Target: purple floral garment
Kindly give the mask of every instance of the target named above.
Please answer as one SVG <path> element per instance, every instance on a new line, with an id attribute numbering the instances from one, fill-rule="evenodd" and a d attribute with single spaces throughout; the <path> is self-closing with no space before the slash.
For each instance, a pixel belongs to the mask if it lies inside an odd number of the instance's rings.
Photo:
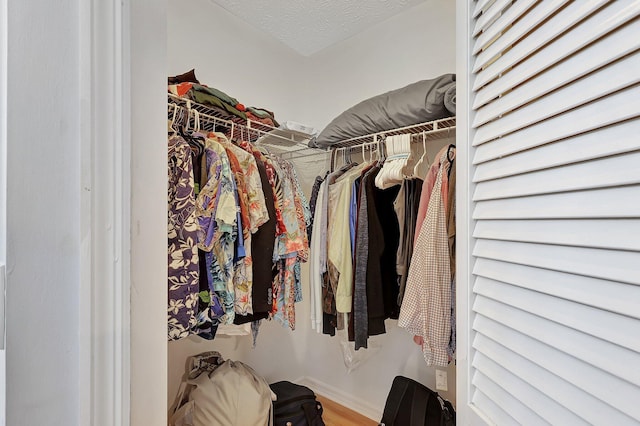
<path id="1" fill-rule="evenodd" d="M 196 314 L 199 286 L 199 271 L 197 245 L 197 225 L 195 213 L 194 180 L 190 148 L 186 141 L 179 137 L 171 137 L 168 142 L 168 340 L 177 340 L 188 336 L 191 332 L 196 323 Z"/>

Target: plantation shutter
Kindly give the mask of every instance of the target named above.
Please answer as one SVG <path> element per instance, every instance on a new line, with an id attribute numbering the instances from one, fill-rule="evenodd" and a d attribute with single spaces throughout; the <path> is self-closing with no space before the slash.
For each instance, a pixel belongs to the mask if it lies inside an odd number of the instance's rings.
<path id="1" fill-rule="evenodd" d="M 468 406 L 490 424 L 624 425 L 640 423 L 640 20 L 640 1 L 564 0 L 475 0 L 466 16 L 469 32 L 468 97 L 470 205 L 470 272 L 468 315 L 467 373 L 468 377 Z"/>

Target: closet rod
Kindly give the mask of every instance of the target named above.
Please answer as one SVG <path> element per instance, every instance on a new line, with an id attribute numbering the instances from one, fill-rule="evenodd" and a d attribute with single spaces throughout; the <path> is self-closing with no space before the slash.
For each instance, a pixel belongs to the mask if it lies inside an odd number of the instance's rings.
<path id="1" fill-rule="evenodd" d="M 428 141 L 443 139 L 455 135 L 456 127 L 456 116 L 431 121 L 370 134 L 352 138 L 345 140 L 328 147 L 326 151 L 319 148 L 311 148 L 303 145 L 302 148 L 284 152 L 292 154 L 290 159 L 307 157 L 322 154 L 331 154 L 334 158 L 337 152 L 360 150 L 363 148 L 371 150 L 375 149 L 379 150 L 378 146 L 383 145 L 387 136 L 391 136 L 410 133 L 412 137 L 412 142 L 418 142 L 424 139 Z"/>
<path id="2" fill-rule="evenodd" d="M 282 158 L 290 160 L 310 157 L 320 155 L 326 156 L 329 155 L 330 151 L 309 147 L 307 146 L 299 149 L 289 150 L 280 150 L 278 153 Z"/>
<path id="3" fill-rule="evenodd" d="M 335 156 L 340 155 L 340 153 L 345 154 L 350 153 L 356 151 L 362 151 L 364 156 L 365 152 L 370 153 L 376 152 L 380 153 L 381 147 L 381 140 L 376 140 L 372 142 L 365 142 L 358 145 L 354 145 L 343 147 L 339 147 L 332 150 Z"/>

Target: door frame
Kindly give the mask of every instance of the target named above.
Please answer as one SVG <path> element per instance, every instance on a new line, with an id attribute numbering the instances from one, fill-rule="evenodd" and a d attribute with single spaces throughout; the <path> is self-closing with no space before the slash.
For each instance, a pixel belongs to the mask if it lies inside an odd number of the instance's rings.
<path id="1" fill-rule="evenodd" d="M 82 123 L 81 254 L 80 324 L 79 413 L 80 423 L 94 426 L 166 424 L 167 413 L 166 268 L 166 142 L 164 110 L 166 99 L 166 50 L 167 3 L 155 0 L 90 0 L 80 3 L 80 43 Z"/>
<path id="2" fill-rule="evenodd" d="M 6 273 L 7 197 L 7 77 L 8 39 L 8 0 L 0 0 L 0 426 L 5 426 L 6 422 L 6 353 L 5 349 L 6 331 L 6 311 L 5 307 Z"/>
<path id="3" fill-rule="evenodd" d="M 471 310 L 474 301 L 471 289 L 473 266 L 472 252 L 475 240 L 472 231 L 475 225 L 472 200 L 474 188 L 472 178 L 474 167 L 472 162 L 474 150 L 470 143 L 473 130 L 471 126 L 473 112 L 470 107 L 470 92 L 472 85 L 471 65 L 472 61 L 470 40 L 472 31 L 471 9 L 474 2 L 463 0 L 456 1 L 456 144 L 459 148 L 456 152 L 457 169 L 456 188 L 456 348 L 456 382 L 457 420 L 459 425 L 478 425 L 491 423 L 473 406 L 471 387 L 471 351 L 474 334 L 472 326 L 473 317 Z"/>
<path id="4" fill-rule="evenodd" d="M 125 92 L 128 64 L 126 52 L 127 34 L 123 29 L 128 12 L 124 2 L 91 0 L 80 3 L 80 49 L 81 155 L 81 275 L 79 317 L 80 338 L 79 393 L 79 414 L 80 424 L 94 425 L 129 424 L 130 379 L 129 320 L 129 304 L 130 280 L 127 273 L 129 261 L 129 223 L 130 211 L 127 207 L 130 191 L 129 158 L 130 138 L 127 134 L 127 110 L 128 97 Z"/>

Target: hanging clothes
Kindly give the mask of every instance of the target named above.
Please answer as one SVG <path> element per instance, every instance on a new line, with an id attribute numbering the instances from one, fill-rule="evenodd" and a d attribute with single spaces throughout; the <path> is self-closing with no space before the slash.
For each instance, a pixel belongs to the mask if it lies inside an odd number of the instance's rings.
<path id="1" fill-rule="evenodd" d="M 322 207 L 324 214 L 321 226 L 322 234 L 320 245 L 320 266 L 323 273 L 323 278 L 324 282 L 323 287 L 323 334 L 335 335 L 335 328 L 343 329 L 343 322 L 338 319 L 343 317 L 337 316 L 335 295 L 339 279 L 339 274 L 337 268 L 329 261 L 328 254 L 329 238 L 334 224 L 332 216 L 335 209 L 336 198 L 335 197 L 335 192 L 332 200 L 330 189 L 338 177 L 342 175 L 356 164 L 347 164 L 340 169 L 329 174 L 326 179 L 327 185 L 322 203 Z"/>
<path id="2" fill-rule="evenodd" d="M 397 283 L 396 260 L 400 232 L 396 214 L 393 208 L 393 203 L 400 189 L 397 185 L 383 190 L 376 187 L 371 181 L 364 187 L 367 192 L 368 216 L 369 252 L 367 262 L 367 292 L 369 327 L 369 335 L 373 335 L 385 333 L 384 319 L 389 318 L 398 319 L 399 309 L 397 303 L 398 292 Z"/>
<path id="3" fill-rule="evenodd" d="M 425 178 L 423 183 L 418 212 L 414 239 L 414 247 L 415 245 L 423 223 L 425 219 L 429 202 L 440 168 L 443 164 L 442 161 L 446 161 L 446 154 L 449 150 L 449 146 L 444 146 L 438 153 L 435 158 L 436 158 Z M 444 198 L 448 200 L 448 175 L 444 177 L 444 184 L 441 190 Z"/>
<path id="4" fill-rule="evenodd" d="M 245 180 L 245 175 L 236 155 L 229 145 L 228 141 L 219 141 L 225 148 L 236 184 L 236 202 L 238 206 L 237 218 L 238 228 L 241 233 L 238 240 L 243 242 L 236 244 L 236 255 L 234 259 L 233 281 L 234 289 L 234 312 L 241 315 L 252 314 L 251 298 L 252 278 L 251 234 L 248 207 L 247 184 Z"/>
<path id="5" fill-rule="evenodd" d="M 205 253 L 208 268 L 209 294 L 202 297 L 209 300 L 211 307 L 210 312 L 204 316 L 203 320 L 213 323 L 231 324 L 235 315 L 234 301 L 235 293 L 233 280 L 234 258 L 236 254 L 235 245 L 238 235 L 236 192 L 236 186 L 232 175 L 230 163 L 224 147 L 214 139 L 208 138 L 205 144 L 207 168 L 207 181 L 197 197 L 196 208 L 196 214 L 199 226 L 198 233 L 198 245 Z"/>
<path id="6" fill-rule="evenodd" d="M 197 247 L 197 225 L 195 213 L 194 180 L 190 146 L 182 137 L 169 137 L 168 144 L 168 298 L 168 340 L 177 340 L 188 336 L 196 324 L 196 317 L 199 287 L 199 263 Z"/>
<path id="7" fill-rule="evenodd" d="M 325 213 L 322 208 L 322 201 L 325 195 L 327 184 L 325 178 L 318 187 L 317 199 L 315 205 L 315 209 L 313 223 L 313 232 L 316 237 L 311 239 L 309 277 L 310 289 L 310 299 L 311 321 L 312 329 L 319 333 L 322 333 L 323 316 L 322 299 L 322 293 L 324 281 L 323 279 L 324 271 L 322 271 L 320 254 L 322 243 L 322 236 L 326 237 L 326 233 L 323 233 L 321 229 L 322 223 L 326 223 Z"/>
<path id="8" fill-rule="evenodd" d="M 244 256 L 238 256 L 234 263 L 235 313 L 239 315 L 253 314 L 252 301 L 253 277 L 252 236 L 269 218 L 259 173 L 254 156 L 241 148 L 233 144 L 223 135 L 214 133 L 209 135 L 225 148 L 238 190 L 242 234 L 243 240 Z"/>
<path id="9" fill-rule="evenodd" d="M 276 213 L 274 201 L 274 191 L 270 184 L 265 163 L 265 159 L 260 151 L 255 150 L 247 141 L 239 142 L 239 146 L 254 156 L 260 179 L 266 207 L 268 220 L 257 229 L 251 240 L 251 252 L 260 254 L 254 257 L 252 262 L 253 276 L 252 301 L 253 313 L 246 315 L 236 315 L 234 322 L 240 324 L 268 318 L 271 307 L 271 289 L 273 278 L 273 253 L 276 235 Z"/>
<path id="10" fill-rule="evenodd" d="M 396 261 L 396 268 L 398 276 L 398 287 L 399 291 L 397 305 L 401 306 L 407 279 L 409 267 L 414 246 L 414 242 L 420 198 L 423 182 L 421 179 L 408 179 L 403 182 L 397 197 L 394 201 L 394 209 L 398 218 L 400 233 L 400 238 Z"/>
<path id="11" fill-rule="evenodd" d="M 420 229 L 410 266 L 407 284 L 399 318 L 398 325 L 419 337 L 424 358 L 429 366 L 447 366 L 449 361 L 448 349 L 451 337 L 451 269 L 449 257 L 449 242 L 447 232 L 446 206 L 448 202 L 443 195 L 449 192 L 443 190 L 450 165 L 447 160 L 447 149 L 439 157 L 439 166 L 435 182 L 427 204 L 425 219 Z"/>
<path id="12" fill-rule="evenodd" d="M 456 220 L 456 216 L 455 212 L 456 208 L 456 162 L 454 157 L 451 161 L 451 167 L 449 171 L 449 176 L 447 214 L 447 231 L 449 251 L 451 276 L 451 336 L 449 341 L 448 352 L 451 359 L 454 358 L 456 350 L 456 302 L 455 298 L 456 292 Z"/>
<path id="13" fill-rule="evenodd" d="M 310 255 L 307 231 L 311 225 L 312 214 L 293 165 L 277 156 L 263 153 L 247 142 L 232 143 L 224 134 L 212 132 L 205 138 L 197 124 L 190 134 L 183 116 L 183 137 L 169 139 L 169 197 L 168 218 L 169 294 L 168 307 L 169 339 L 175 340 L 196 334 L 206 339 L 213 339 L 217 333 L 236 335 L 254 334 L 254 345 L 261 320 L 275 318 L 285 326 L 295 329 L 295 303 L 302 301 L 301 263 L 308 261 Z M 231 131 L 235 135 L 243 135 L 243 131 Z M 197 123 L 201 123 L 198 115 L 194 114 Z"/>
<path id="14" fill-rule="evenodd" d="M 302 295 L 300 263 L 308 261 L 309 253 L 309 245 L 306 231 L 311 215 L 308 204 L 300 185 L 294 168 L 290 163 L 275 156 L 271 162 L 274 168 L 279 175 L 281 184 L 283 199 L 282 217 L 286 228 L 284 233 L 277 236 L 274 251 L 274 261 L 278 272 L 274 279 L 273 286 L 273 301 L 272 316 L 285 326 L 295 329 L 295 309 L 294 304 L 302 300 Z"/>
<path id="15" fill-rule="evenodd" d="M 330 199 L 335 199 L 334 210 L 334 217 L 329 228 L 328 259 L 334 266 L 338 274 L 338 281 L 335 287 L 336 309 L 338 313 L 346 313 L 351 312 L 353 275 L 352 271 L 353 265 L 350 225 L 351 221 L 350 213 L 352 186 L 366 164 L 362 164 L 353 167 L 335 180 L 335 184 L 329 185 Z"/>
<path id="16" fill-rule="evenodd" d="M 358 208 L 358 218 L 357 222 L 355 243 L 354 292 L 353 322 L 355 346 L 356 350 L 362 347 L 367 348 L 367 340 L 369 336 L 369 327 L 367 289 L 367 277 L 369 253 L 369 241 L 368 192 L 367 188 L 371 188 L 376 177 L 380 170 L 380 166 L 375 166 L 363 174 L 360 189 L 360 198 Z M 384 328 L 384 319 L 382 325 L 372 326 L 371 329 L 373 331 L 377 329 Z"/>
<path id="17" fill-rule="evenodd" d="M 311 195 L 309 201 L 309 206 L 311 214 L 310 224 L 307 229 L 308 238 L 311 243 L 313 231 L 313 226 L 316 215 L 316 204 L 319 197 L 319 193 L 320 187 L 323 182 L 328 174 L 328 172 L 323 176 L 317 176 L 314 181 L 312 188 Z"/>

